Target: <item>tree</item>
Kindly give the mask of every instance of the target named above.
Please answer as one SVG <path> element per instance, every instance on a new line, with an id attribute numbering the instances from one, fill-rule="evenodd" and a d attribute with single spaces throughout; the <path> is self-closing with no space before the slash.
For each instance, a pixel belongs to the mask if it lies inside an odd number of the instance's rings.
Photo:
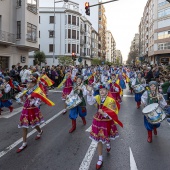
<path id="1" fill-rule="evenodd" d="M 38 64 L 41 65 L 41 63 L 45 63 L 46 59 L 45 53 L 42 51 L 36 51 L 34 54 L 34 58 L 36 63 L 34 64 Z"/>
<path id="2" fill-rule="evenodd" d="M 92 58 L 91 64 L 94 65 L 101 65 L 102 63 L 102 61 L 96 58 L 94 58 L 93 60 Z"/>
<path id="3" fill-rule="evenodd" d="M 120 63 L 120 59 L 118 58 L 116 58 L 116 64 L 119 65 Z"/>
<path id="4" fill-rule="evenodd" d="M 59 64 L 64 65 L 66 66 L 74 64 L 73 63 L 73 61 L 71 57 L 69 56 L 61 56 L 58 58 Z"/>

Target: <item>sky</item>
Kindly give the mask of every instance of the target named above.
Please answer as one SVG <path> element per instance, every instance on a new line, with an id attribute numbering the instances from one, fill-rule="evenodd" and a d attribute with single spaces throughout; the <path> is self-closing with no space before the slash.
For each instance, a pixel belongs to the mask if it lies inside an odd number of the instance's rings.
<path id="1" fill-rule="evenodd" d="M 143 15 L 144 8 L 147 2 L 147 0 L 117 0 L 119 1 L 112 2 L 104 5 L 106 10 L 107 22 L 107 29 L 111 31 L 116 42 L 116 48 L 120 50 L 121 50 L 124 62 L 126 59 L 127 61 L 128 54 L 130 50 L 131 41 L 132 41 L 135 35 L 135 33 L 138 33 L 139 31 L 139 26 L 141 18 Z M 108 0 L 103 0 L 103 2 L 110 1 Z"/>
<path id="2" fill-rule="evenodd" d="M 117 0 L 119 1 L 112 2 L 104 5 L 106 10 L 107 24 L 107 29 L 111 31 L 116 42 L 116 48 L 120 50 L 122 52 L 123 60 L 126 61 L 130 50 L 131 41 L 132 41 L 136 33 L 140 32 L 139 31 L 139 26 L 141 18 L 143 15 L 144 8 L 147 2 L 147 0 Z M 53 5 L 54 0 L 40 0 L 40 6 L 49 6 Z M 94 0 L 88 0 L 86 1 L 91 3 L 89 4 L 94 4 Z M 76 2 L 80 2 L 80 0 L 72 0 L 72 1 Z M 111 0 L 102 0 L 104 2 L 109 1 Z M 81 0 L 83 4 L 84 6 L 84 0 Z M 92 15 L 94 11 L 90 13 Z M 59 6 L 59 4 L 56 5 Z"/>

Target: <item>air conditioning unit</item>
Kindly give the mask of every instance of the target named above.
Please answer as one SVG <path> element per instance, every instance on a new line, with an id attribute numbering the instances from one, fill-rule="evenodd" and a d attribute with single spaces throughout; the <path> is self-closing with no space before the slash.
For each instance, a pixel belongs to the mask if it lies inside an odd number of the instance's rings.
<path id="1" fill-rule="evenodd" d="M 21 57 L 21 63 L 25 63 L 26 61 L 26 57 L 22 56 Z"/>

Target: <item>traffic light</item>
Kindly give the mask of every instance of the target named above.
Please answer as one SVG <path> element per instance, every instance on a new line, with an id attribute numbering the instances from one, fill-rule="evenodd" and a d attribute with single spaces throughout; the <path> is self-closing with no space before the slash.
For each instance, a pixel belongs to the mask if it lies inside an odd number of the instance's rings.
<path id="1" fill-rule="evenodd" d="M 73 51 L 72 56 L 72 60 L 75 61 L 76 61 L 76 55 Z"/>
<path id="2" fill-rule="evenodd" d="M 85 8 L 86 12 L 85 10 L 86 15 L 89 15 L 90 17 L 90 7 L 89 2 L 86 2 L 85 4 Z"/>

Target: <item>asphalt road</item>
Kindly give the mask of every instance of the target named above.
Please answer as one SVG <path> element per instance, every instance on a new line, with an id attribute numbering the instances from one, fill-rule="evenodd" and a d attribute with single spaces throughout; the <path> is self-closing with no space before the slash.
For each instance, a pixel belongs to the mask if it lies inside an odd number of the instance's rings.
<path id="1" fill-rule="evenodd" d="M 61 99 L 61 92 L 50 92 L 49 98 L 57 104 L 54 107 L 50 107 L 43 104 L 41 110 L 46 121 L 43 128 L 44 132 L 41 139 L 37 141 L 34 139 L 37 134 L 32 132 L 33 129 L 29 129 L 30 135 L 28 138 L 28 146 L 24 151 L 18 154 L 16 152 L 17 148 L 21 145 L 22 130 L 17 128 L 18 122 L 19 122 L 20 112 L 8 118 L 0 117 L 0 170 L 89 170 L 95 170 L 95 165 L 98 159 L 96 148 L 91 142 L 89 138 L 89 132 L 85 132 L 90 126 L 92 122 L 92 118 L 96 110 L 95 106 L 87 106 L 88 113 L 87 118 L 87 125 L 84 126 L 80 118 L 77 119 L 77 130 L 70 135 L 68 132 L 71 126 L 71 122 L 68 116 L 68 114 L 62 115 L 60 111 L 64 109 L 64 103 Z M 112 141 L 112 148 L 110 153 L 107 154 L 104 147 L 103 158 L 104 163 L 101 169 L 102 170 L 170 170 L 170 163 L 169 159 L 170 155 L 170 127 L 166 121 L 164 121 L 158 131 L 158 136 L 153 136 L 153 143 L 149 144 L 147 141 L 147 132 L 144 127 L 143 122 L 143 116 L 141 110 L 143 109 L 136 109 L 136 105 L 133 97 L 129 93 L 127 90 L 125 94 L 119 115 L 120 119 L 124 125 L 123 129 L 118 126 L 120 137 L 114 141 Z M 22 106 L 14 104 L 16 108 Z M 2 115 L 5 116 L 6 113 Z"/>

